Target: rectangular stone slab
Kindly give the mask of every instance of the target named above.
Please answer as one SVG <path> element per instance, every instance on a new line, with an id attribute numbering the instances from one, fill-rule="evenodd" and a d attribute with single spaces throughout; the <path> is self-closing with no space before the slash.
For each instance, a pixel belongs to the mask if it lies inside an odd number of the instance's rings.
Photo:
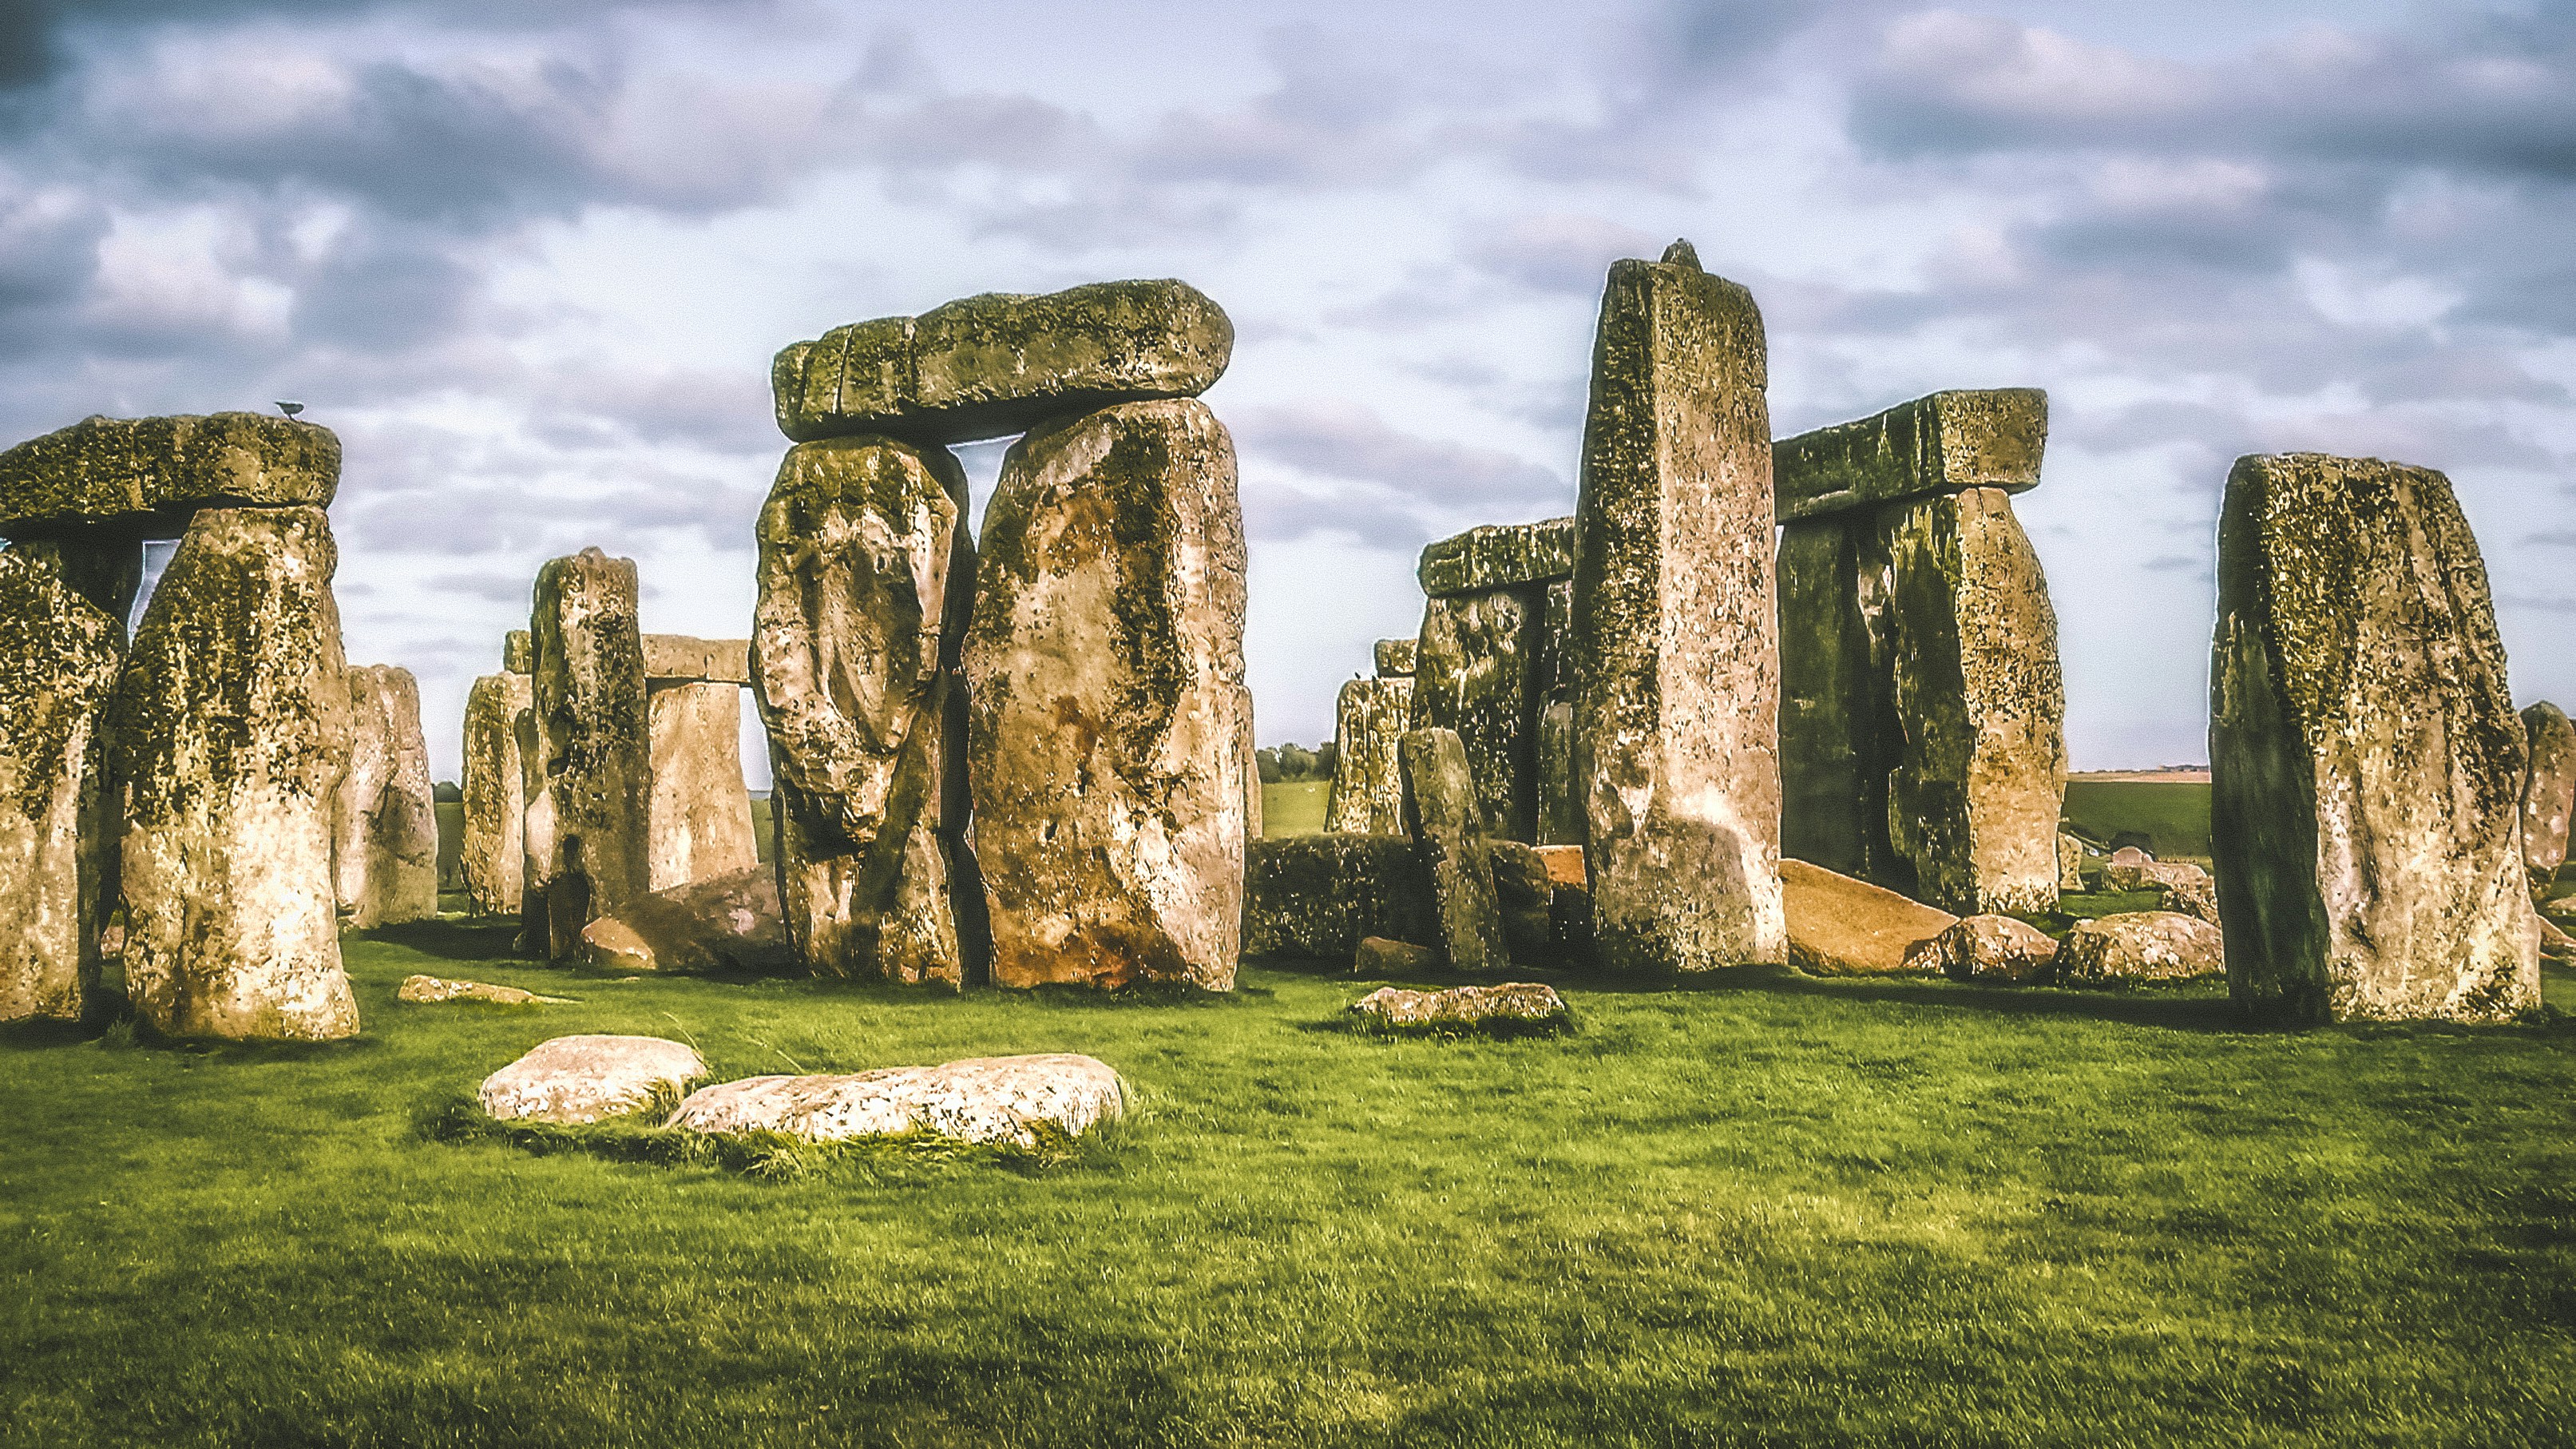
<path id="1" fill-rule="evenodd" d="M 1574 570 L 1575 519 L 1566 517 L 1521 524 L 1481 526 L 1424 547 L 1416 572 L 1425 593 L 1433 598 L 1536 584 L 1571 575 Z"/>
<path id="2" fill-rule="evenodd" d="M 485 915 L 515 915 L 522 907 L 525 793 L 515 722 L 533 701 L 528 675 L 506 672 L 479 677 L 470 687 L 464 712 L 461 864 L 476 910 Z"/>
<path id="3" fill-rule="evenodd" d="M 2218 537 L 2218 616 L 2212 659 L 2212 844 L 2230 995 L 2253 1014 L 2290 1021 L 2423 1018 L 2500 1022 L 2539 1005 L 2539 920 L 2528 897 L 2518 829 L 2528 742 L 2512 702 L 2482 555 L 2444 475 L 2429 469 L 2316 453 L 2241 457 L 2229 477 Z"/>
<path id="4" fill-rule="evenodd" d="M 652 777 L 648 825 L 648 885 L 657 893 L 750 869 L 758 863 L 755 831 L 741 759 L 741 689 L 727 682 L 679 682 L 652 687 L 648 703 Z"/>
<path id="5" fill-rule="evenodd" d="M 1774 443 L 1775 518 L 1784 523 L 1926 494 L 1989 486 L 2019 493 L 2037 485 L 2046 435 L 2046 394 L 2040 389 L 1944 390 L 1863 419 L 1808 432 Z"/>
<path id="6" fill-rule="evenodd" d="M 637 618 L 638 578 L 635 563 L 593 549 L 545 563 L 538 574 L 531 623 L 534 646 L 533 710 L 552 821 L 552 853 L 539 882 L 549 891 L 550 954 L 560 958 L 579 951 L 579 927 L 650 890 L 648 835 L 651 778 L 648 704 Z M 584 899 L 557 892 L 568 875 L 580 880 L 566 889 Z"/>
<path id="7" fill-rule="evenodd" d="M 778 426 L 794 441 L 876 432 L 918 443 L 955 443 L 1019 433 L 1039 422 L 1121 403 L 1196 396 L 1220 378 L 1230 358 L 1234 330 L 1222 309 L 1195 288 L 1176 280 L 1134 280 L 1091 284 L 1045 295 L 986 294 L 955 301 L 914 318 L 890 317 L 845 326 L 780 351 L 772 367 Z"/>
<path id="8" fill-rule="evenodd" d="M 1436 940 L 1439 926 L 1430 878 L 1410 836 L 1388 833 L 1329 833 L 1285 839 L 1254 841 L 1248 849 L 1243 951 L 1246 956 L 1321 959 L 1347 966 L 1363 937 L 1376 936 L 1425 945 Z"/>
<path id="9" fill-rule="evenodd" d="M 1416 844 L 1429 881 L 1436 912 L 1440 945 L 1452 970 L 1472 972 L 1508 966 L 1510 960 L 1488 847 L 1479 822 L 1475 791 L 1462 743 L 1455 732 L 1441 727 L 1410 730 L 1398 744 L 1404 783 L 1403 811 L 1407 830 Z"/>
<path id="10" fill-rule="evenodd" d="M 341 460 L 340 442 L 328 428 L 279 416 L 242 412 L 122 419 L 95 416 L 0 452 L 0 530 L 15 536 L 41 534 L 50 526 L 141 522 L 153 516 L 218 504 L 325 507 L 335 495 Z"/>
<path id="11" fill-rule="evenodd" d="M 1402 795 L 1398 743 L 1408 726 L 1413 681 L 1407 677 L 1346 681 L 1338 695 L 1334 769 L 1325 828 L 1328 833 L 1402 834 Z"/>
<path id="12" fill-rule="evenodd" d="M 433 791 L 422 728 L 417 682 L 408 670 L 397 666 L 369 665 L 348 668 L 347 764 L 333 797 L 334 880 L 343 922 L 359 930 L 429 919 L 437 914 L 439 840 Z"/>
<path id="13" fill-rule="evenodd" d="M 669 634 L 645 634 L 641 638 L 646 678 L 653 682 L 700 682 L 748 685 L 751 681 L 748 639 L 712 640 Z"/>
<path id="14" fill-rule="evenodd" d="M 1410 701 L 1410 729 L 1454 729 L 1464 744 L 1483 833 L 1502 839 L 1534 841 L 1537 809 L 1536 682 L 1543 601 L 1534 589 L 1497 589 L 1474 594 L 1432 598 L 1426 604 Z"/>
<path id="15" fill-rule="evenodd" d="M 1911 865 L 1893 852 L 1887 824 L 1887 781 L 1903 730 L 1892 714 L 1884 644 L 1884 571 L 1872 515 L 1861 513 L 1793 522 L 1782 529 L 1776 556 L 1782 678 L 1780 737 L 1783 790 L 1782 850 L 1785 856 L 1906 893 L 1915 889 Z"/>

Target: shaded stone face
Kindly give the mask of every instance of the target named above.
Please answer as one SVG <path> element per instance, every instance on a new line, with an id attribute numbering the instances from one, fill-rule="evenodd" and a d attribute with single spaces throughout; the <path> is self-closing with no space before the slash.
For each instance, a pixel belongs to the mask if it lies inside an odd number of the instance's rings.
<path id="1" fill-rule="evenodd" d="M 2513 712 L 2482 557 L 2445 477 L 2434 470 L 2312 453 L 2240 458 L 2229 479 L 2219 532 L 2219 612 L 2212 669 L 2212 837 L 2231 995 L 2251 1012 L 2294 1021 L 2421 1018 L 2498 1021 L 2538 1004 L 2538 921 L 2528 897 L 2519 826 L 2527 751 L 2523 722 Z"/>
<path id="2" fill-rule="evenodd" d="M 129 923 L 124 959 L 128 993 L 145 1023 L 166 1036 L 319 1041 L 356 1034 L 359 1016 L 340 962 L 332 865 L 332 790 L 344 767 L 349 704 L 337 609 L 331 590 L 337 552 L 320 508 L 205 509 L 191 522 L 138 629 L 109 717 L 115 772 L 130 792 L 120 874 Z"/>
<path id="3" fill-rule="evenodd" d="M 1414 680 L 1400 677 L 1346 681 L 1338 694 L 1334 768 L 1325 831 L 1394 835 L 1402 833 L 1400 768 L 1397 744 L 1408 726 Z"/>
<path id="4" fill-rule="evenodd" d="M 734 683 L 686 683 L 650 684 L 648 698 L 652 774 L 648 830 L 648 883 L 655 892 L 748 869 L 758 864 L 753 819 L 740 756 L 741 690 Z"/>
<path id="5" fill-rule="evenodd" d="M 479 677 L 469 689 L 464 715 L 461 864 L 476 911 L 484 914 L 505 915 L 519 913 L 524 875 L 526 795 L 515 721 L 533 703 L 529 676 L 507 672 Z"/>
<path id="6" fill-rule="evenodd" d="M 1573 606 L 1577 772 L 1584 792 L 1594 936 L 1605 965 L 1686 972 L 1785 957 L 1786 941 L 1779 881 L 1778 658 L 1772 570 L 1772 487 L 1761 317 L 1744 289 L 1681 261 L 1614 263 L 1603 299 L 1584 442 Z"/>
<path id="7" fill-rule="evenodd" d="M 96 416 L 0 452 L 0 531 L 16 534 L 64 525 L 141 522 L 156 515 L 169 519 L 203 505 L 328 506 L 336 492 L 341 456 L 340 442 L 329 429 L 279 416 L 234 412 L 209 415 L 119 419 Z"/>
<path id="8" fill-rule="evenodd" d="M 1350 958 L 1366 938 L 1379 937 L 1424 944 L 1438 939 L 1438 919 L 1428 875 L 1411 837 L 1401 834 L 1328 833 L 1252 842 L 1249 848 L 1242 952 L 1247 956 L 1336 960 Z"/>
<path id="9" fill-rule="evenodd" d="M 625 973 L 678 973 L 720 971 L 772 973 L 790 970 L 799 960 L 782 919 L 774 872 L 756 865 L 738 871 L 653 892 L 586 924 L 582 933 L 588 964 L 595 969 Z"/>
<path id="10" fill-rule="evenodd" d="M 10 903 L 0 914 L 0 1022 L 36 1019 L 77 1020 L 86 1013 L 99 979 L 98 931 L 111 903 L 104 898 L 114 874 L 115 828 L 99 726 L 123 657 L 123 631 L 117 620 L 90 604 L 66 579 L 54 544 L 29 543 L 0 552 L 0 899 Z"/>
<path id="11" fill-rule="evenodd" d="M 1011 987 L 1073 981 L 1108 987 L 1154 978 L 1231 989 L 1240 932 L 1248 759 L 1242 752 L 1244 545 L 1231 438 L 1195 400 L 1126 404 L 1038 428 L 1011 449 L 987 515 L 975 611 L 966 644 L 975 843 L 992 924 L 992 980 Z"/>
<path id="12" fill-rule="evenodd" d="M 1042 422 L 1123 403 L 1196 396 L 1220 378 L 1230 357 L 1234 330 L 1221 308 L 1197 290 L 1175 279 L 1096 283 L 1046 295 L 987 294 L 960 300 L 913 318 L 885 318 L 846 326 L 781 351 L 772 367 L 779 428 L 795 441 L 864 434 L 896 436 L 921 444 L 946 444 L 1003 436 Z"/>
<path id="13" fill-rule="evenodd" d="M 580 924 L 650 890 L 649 822 L 651 775 L 649 716 L 637 618 L 638 582 L 635 563 L 591 549 L 546 563 L 538 574 L 531 620 L 535 667 L 532 674 L 533 716 L 552 829 L 545 885 L 578 873 L 585 880 L 586 905 L 548 950 L 557 956 L 572 950 Z"/>
<path id="14" fill-rule="evenodd" d="M 557 863 L 552 797 L 547 788 L 544 753 L 533 703 L 518 713 L 512 722 L 522 774 L 522 930 L 517 949 L 532 955 L 551 955 L 546 898 Z"/>
<path id="15" fill-rule="evenodd" d="M 1785 523 L 1917 496 L 1988 487 L 2016 493 L 2037 485 L 2047 431 L 2047 400 L 2040 389 L 1949 390 L 1914 400 L 1865 419 L 1800 434 L 1774 444 L 1775 513 Z"/>
<path id="16" fill-rule="evenodd" d="M 1578 694 L 1573 641 L 1573 582 L 1569 578 L 1554 580 L 1546 588 L 1543 599 L 1535 680 L 1534 768 L 1537 821 L 1535 839 L 1537 844 L 1579 846 L 1584 838 L 1584 794 L 1576 763 L 1575 714 Z"/>
<path id="17" fill-rule="evenodd" d="M 1776 558 L 1782 680 L 1780 755 L 1783 787 L 1782 850 L 1788 856 L 1909 894 L 1916 888 L 1912 863 L 1897 855 L 1888 836 L 1887 787 L 1904 732 L 1893 711 L 1884 635 L 1886 581 L 1871 515 L 1790 523 L 1781 531 Z"/>
<path id="18" fill-rule="evenodd" d="M 334 881 L 343 920 L 359 929 L 433 918 L 437 914 L 438 830 L 416 684 L 408 669 L 371 664 L 349 668 L 348 764 L 333 792 Z"/>
<path id="19" fill-rule="evenodd" d="M 755 696 L 771 742 L 781 908 L 800 957 L 817 974 L 959 985 L 965 972 L 949 884 L 953 860 L 941 837 L 950 672 L 942 668 L 943 646 L 960 622 L 949 615 L 962 474 L 950 455 L 874 437 L 801 444 L 788 452 L 757 524 L 759 581 L 752 647 Z"/>
<path id="20" fill-rule="evenodd" d="M 1988 914 L 1963 918 L 1932 939 L 1917 944 L 1909 953 L 1907 969 L 1936 970 L 1956 981 L 2022 983 L 2046 980 L 2054 972 L 2057 942 L 2034 926 L 2008 916 Z"/>
<path id="21" fill-rule="evenodd" d="M 512 630 L 506 632 L 502 660 L 503 672 L 526 675 L 532 673 L 534 656 L 533 633 L 528 630 Z"/>
<path id="22" fill-rule="evenodd" d="M 1399 744 L 1405 783 L 1404 811 L 1408 832 L 1414 839 L 1430 881 L 1442 947 L 1452 968 L 1463 972 L 1496 969 L 1509 963 L 1510 957 L 1489 854 L 1480 824 L 1474 784 L 1463 746 L 1454 730 L 1430 728 L 1409 731 Z"/>
<path id="23" fill-rule="evenodd" d="M 1455 730 L 1466 748 L 1484 834 L 1527 841 L 1535 838 L 1536 806 L 1535 688 L 1540 621 L 1537 598 L 1527 591 L 1506 590 L 1430 599 L 1424 612 L 1411 699 L 1410 728 Z"/>
<path id="24" fill-rule="evenodd" d="M 2556 705 L 2541 700 L 2522 712 L 2528 754 L 2521 820 L 2524 862 L 2535 892 L 2549 885 L 2566 859 L 2572 813 L 2576 813 L 2576 727 Z"/>

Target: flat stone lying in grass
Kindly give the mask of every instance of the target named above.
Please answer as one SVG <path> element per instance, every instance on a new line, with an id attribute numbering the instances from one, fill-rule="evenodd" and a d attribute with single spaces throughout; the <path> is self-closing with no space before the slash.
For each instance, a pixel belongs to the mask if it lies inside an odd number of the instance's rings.
<path id="1" fill-rule="evenodd" d="M 2056 975 L 2061 984 L 2093 984 L 2190 979 L 2224 974 L 2224 940 L 2218 927 L 2195 917 L 2165 910 L 2107 916 L 2078 923 L 2056 952 Z"/>
<path id="2" fill-rule="evenodd" d="M 571 1124 L 593 1123 L 646 1106 L 660 1091 L 683 1091 L 690 1082 L 708 1075 L 706 1064 L 692 1047 L 666 1039 L 623 1035 L 572 1035 L 548 1040 L 484 1080 L 478 1095 L 485 1112 L 499 1121 L 523 1120 Z"/>
<path id="3" fill-rule="evenodd" d="M 1905 954 L 1907 970 L 1937 971 L 1957 981 L 2021 983 L 2042 980 L 2052 972 L 2058 943 L 2038 928 L 2008 916 L 1988 914 L 1966 917 L 1929 940 L 1918 942 Z"/>
<path id="4" fill-rule="evenodd" d="M 1380 936 L 1366 936 L 1358 942 L 1353 955 L 1353 971 L 1356 976 L 1371 977 L 1413 975 L 1433 969 L 1439 964 L 1439 953 L 1430 948 Z"/>
<path id="5" fill-rule="evenodd" d="M 889 1068 L 854 1074 L 755 1077 L 704 1087 L 684 1100 L 665 1125 L 709 1134 L 772 1132 L 820 1143 L 925 1132 L 969 1143 L 1040 1146 L 1043 1123 L 1070 1137 L 1124 1114 L 1125 1088 L 1116 1071 L 1095 1058 L 1073 1053 L 954 1060 L 937 1066 Z"/>
<path id="6" fill-rule="evenodd" d="M 1491 986 L 1462 986 L 1432 993 L 1386 986 L 1351 1004 L 1348 1010 L 1369 1025 L 1394 1028 L 1507 1030 L 1565 1026 L 1571 1021 L 1567 1006 L 1553 987 L 1540 983 L 1508 983 Z"/>
<path id="7" fill-rule="evenodd" d="M 436 1004 L 460 1001 L 476 1001 L 504 1005 L 569 1004 L 566 998 L 540 995 L 516 988 L 471 981 L 442 978 L 421 974 L 405 977 L 398 989 L 397 1000 L 417 1004 Z"/>
<path id="8" fill-rule="evenodd" d="M 1815 975 L 1883 974 L 1934 968 L 1909 959 L 1911 948 L 1950 929 L 1959 918 L 1890 891 L 1804 861 L 1783 858 L 1780 864 L 1790 963 Z"/>

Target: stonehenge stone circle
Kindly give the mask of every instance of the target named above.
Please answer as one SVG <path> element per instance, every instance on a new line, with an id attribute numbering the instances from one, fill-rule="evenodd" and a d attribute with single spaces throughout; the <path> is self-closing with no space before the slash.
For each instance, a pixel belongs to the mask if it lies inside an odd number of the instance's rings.
<path id="1" fill-rule="evenodd" d="M 1041 296 L 988 294 L 955 301 L 917 317 L 890 317 L 845 326 L 780 351 L 772 369 L 779 429 L 796 442 L 877 433 L 931 446 L 998 437 L 1117 404 L 1196 396 L 1220 378 L 1230 357 L 1234 330 L 1221 308 L 1188 284 L 1168 279 L 1095 283 Z"/>
<path id="2" fill-rule="evenodd" d="M 56 544 L 29 541 L 0 552 L 0 897 L 11 904 L 0 916 L 0 1022 L 34 1019 L 79 1020 L 88 1013 L 100 978 L 99 931 L 113 906 L 115 803 L 107 784 L 101 720 L 124 657 L 122 624 L 84 598 L 66 578 Z"/>
<path id="3" fill-rule="evenodd" d="M 658 891 L 747 870 L 759 863 L 754 825 L 741 759 L 741 686 L 733 681 L 651 680 L 648 685 L 651 784 L 648 811 L 647 873 L 649 889 Z"/>
<path id="4" fill-rule="evenodd" d="M 2528 745 L 2511 701 L 2482 556 L 2444 474 L 2377 460 L 2297 453 L 2243 457 L 2231 472 L 2221 513 L 2211 707 L 2212 837 L 2231 997 L 2256 1014 L 2291 1021 L 2426 1018 L 2501 1021 L 2539 1004 L 2539 922 L 2529 896 L 2520 825 Z"/>
<path id="5" fill-rule="evenodd" d="M 332 794 L 334 886 L 343 921 L 360 929 L 434 918 L 437 913 L 439 834 L 416 683 L 408 669 L 372 664 L 348 669 L 347 764 Z"/>
<path id="6" fill-rule="evenodd" d="M 1250 695 L 1243 678 L 1244 542 L 1231 437 L 1201 402 L 1183 399 L 1121 404 L 1035 428 L 1010 449 L 986 516 L 974 609 L 962 657 L 971 688 L 968 749 L 974 844 L 989 909 L 993 982 L 1014 987 L 1072 981 L 1108 987 L 1152 979 L 1230 990 L 1238 954 L 1244 872 Z"/>
<path id="7" fill-rule="evenodd" d="M 2521 821 L 2524 863 L 2536 896 L 2553 882 L 2567 855 L 2571 816 L 2576 813 L 2576 726 L 2556 705 L 2541 700 L 2522 712 L 2528 755 Z"/>
<path id="8" fill-rule="evenodd" d="M 1337 702 L 1335 764 L 1325 824 L 1326 832 L 1390 834 L 1401 833 L 1401 778 L 1396 746 L 1408 726 L 1413 679 L 1400 677 L 1350 680 L 1342 686 Z"/>
<path id="9" fill-rule="evenodd" d="M 1786 957 L 1779 868 L 1778 651 L 1772 563 L 1773 493 L 1762 322 L 1749 292 L 1703 271 L 1686 243 L 1676 243 L 1659 263 L 1623 259 L 1612 266 L 1603 298 L 1582 459 L 1572 611 L 1576 777 L 1583 796 L 1596 954 L 1611 968 L 1692 971 Z"/>
<path id="10" fill-rule="evenodd" d="M 1415 673 L 1417 658 L 1417 640 L 1413 638 L 1380 639 L 1373 645 L 1373 665 L 1376 678 L 1409 678 Z"/>
<path id="11" fill-rule="evenodd" d="M 525 675 L 531 674 L 534 667 L 534 645 L 532 631 L 523 629 L 507 631 L 505 635 L 502 668 L 504 672 Z"/>
<path id="12" fill-rule="evenodd" d="M 194 516 L 140 624 L 110 710 L 113 767 L 130 792 L 120 872 L 129 925 L 123 960 L 128 993 L 143 1021 L 164 1036 L 321 1040 L 353 1035 L 360 1024 L 338 948 L 331 799 L 344 765 L 350 703 L 332 580 L 337 558 L 326 517 L 319 507 L 202 509 Z"/>
<path id="13" fill-rule="evenodd" d="M 1938 969 L 1915 959 L 1915 948 L 1958 923 L 1955 916 L 1865 881 L 1842 875 L 1805 861 L 1789 858 L 1780 863 L 1789 961 L 1803 971 L 1819 975 L 1861 975 Z"/>
<path id="14" fill-rule="evenodd" d="M 754 694 L 770 740 L 775 779 L 772 802 L 780 901 L 790 936 L 807 968 L 818 974 L 962 985 L 965 963 L 952 896 L 953 852 L 940 827 L 950 803 L 947 695 L 954 683 L 942 657 L 963 621 L 950 610 L 964 476 L 952 456 L 875 436 L 802 443 L 788 451 L 757 524 L 759 584 L 751 649 Z"/>
<path id="15" fill-rule="evenodd" d="M 516 722 L 532 705 L 532 685 L 527 674 L 505 672 L 479 677 L 469 689 L 464 714 L 461 862 L 474 907 L 487 915 L 519 914 L 524 873 L 526 795 Z"/>
<path id="16" fill-rule="evenodd" d="M 746 686 L 751 682 L 748 640 L 738 639 L 713 640 L 673 634 L 643 634 L 640 639 L 646 677 L 652 683 L 718 683 Z"/>
<path id="17" fill-rule="evenodd" d="M 1461 740 L 1452 729 L 1428 728 L 1408 732 L 1400 741 L 1406 823 L 1429 876 L 1442 949 L 1452 969 L 1471 972 L 1501 968 L 1511 960 L 1492 868 L 1477 807 L 1476 788 Z"/>
<path id="18" fill-rule="evenodd" d="M 554 839 L 536 877 L 522 886 L 546 891 L 547 954 L 559 960 L 576 954 L 581 926 L 649 891 L 650 729 L 640 631 L 637 625 L 638 581 L 635 564 L 593 548 L 545 563 L 537 576 L 532 617 L 532 712 Z"/>

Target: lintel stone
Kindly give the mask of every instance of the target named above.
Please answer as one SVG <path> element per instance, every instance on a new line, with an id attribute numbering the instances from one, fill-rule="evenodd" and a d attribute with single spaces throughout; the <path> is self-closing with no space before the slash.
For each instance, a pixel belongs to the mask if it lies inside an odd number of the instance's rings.
<path id="1" fill-rule="evenodd" d="M 2046 436 L 2047 406 L 2043 389 L 1943 390 L 1862 419 L 1819 429 L 1774 443 L 1775 519 L 1786 523 L 1913 496 L 1991 487 L 2017 493 L 2037 486 Z"/>
<path id="2" fill-rule="evenodd" d="M 120 419 L 94 416 L 0 452 L 0 529 L 14 537 L 35 536 L 66 526 L 119 525 L 138 527 L 156 518 L 177 521 L 196 508 L 215 504 L 326 507 L 335 495 L 341 460 L 340 442 L 328 428 L 283 417 L 244 412 Z"/>
<path id="3" fill-rule="evenodd" d="M 1575 519 L 1566 517 L 1521 524 L 1481 526 L 1424 547 L 1417 574 L 1426 595 L 1437 598 L 1540 583 L 1571 575 L 1574 571 Z"/>
<path id="4" fill-rule="evenodd" d="M 749 685 L 750 681 L 748 639 L 710 640 L 671 634 L 646 634 L 641 637 L 645 674 L 651 683 L 698 682 Z"/>

